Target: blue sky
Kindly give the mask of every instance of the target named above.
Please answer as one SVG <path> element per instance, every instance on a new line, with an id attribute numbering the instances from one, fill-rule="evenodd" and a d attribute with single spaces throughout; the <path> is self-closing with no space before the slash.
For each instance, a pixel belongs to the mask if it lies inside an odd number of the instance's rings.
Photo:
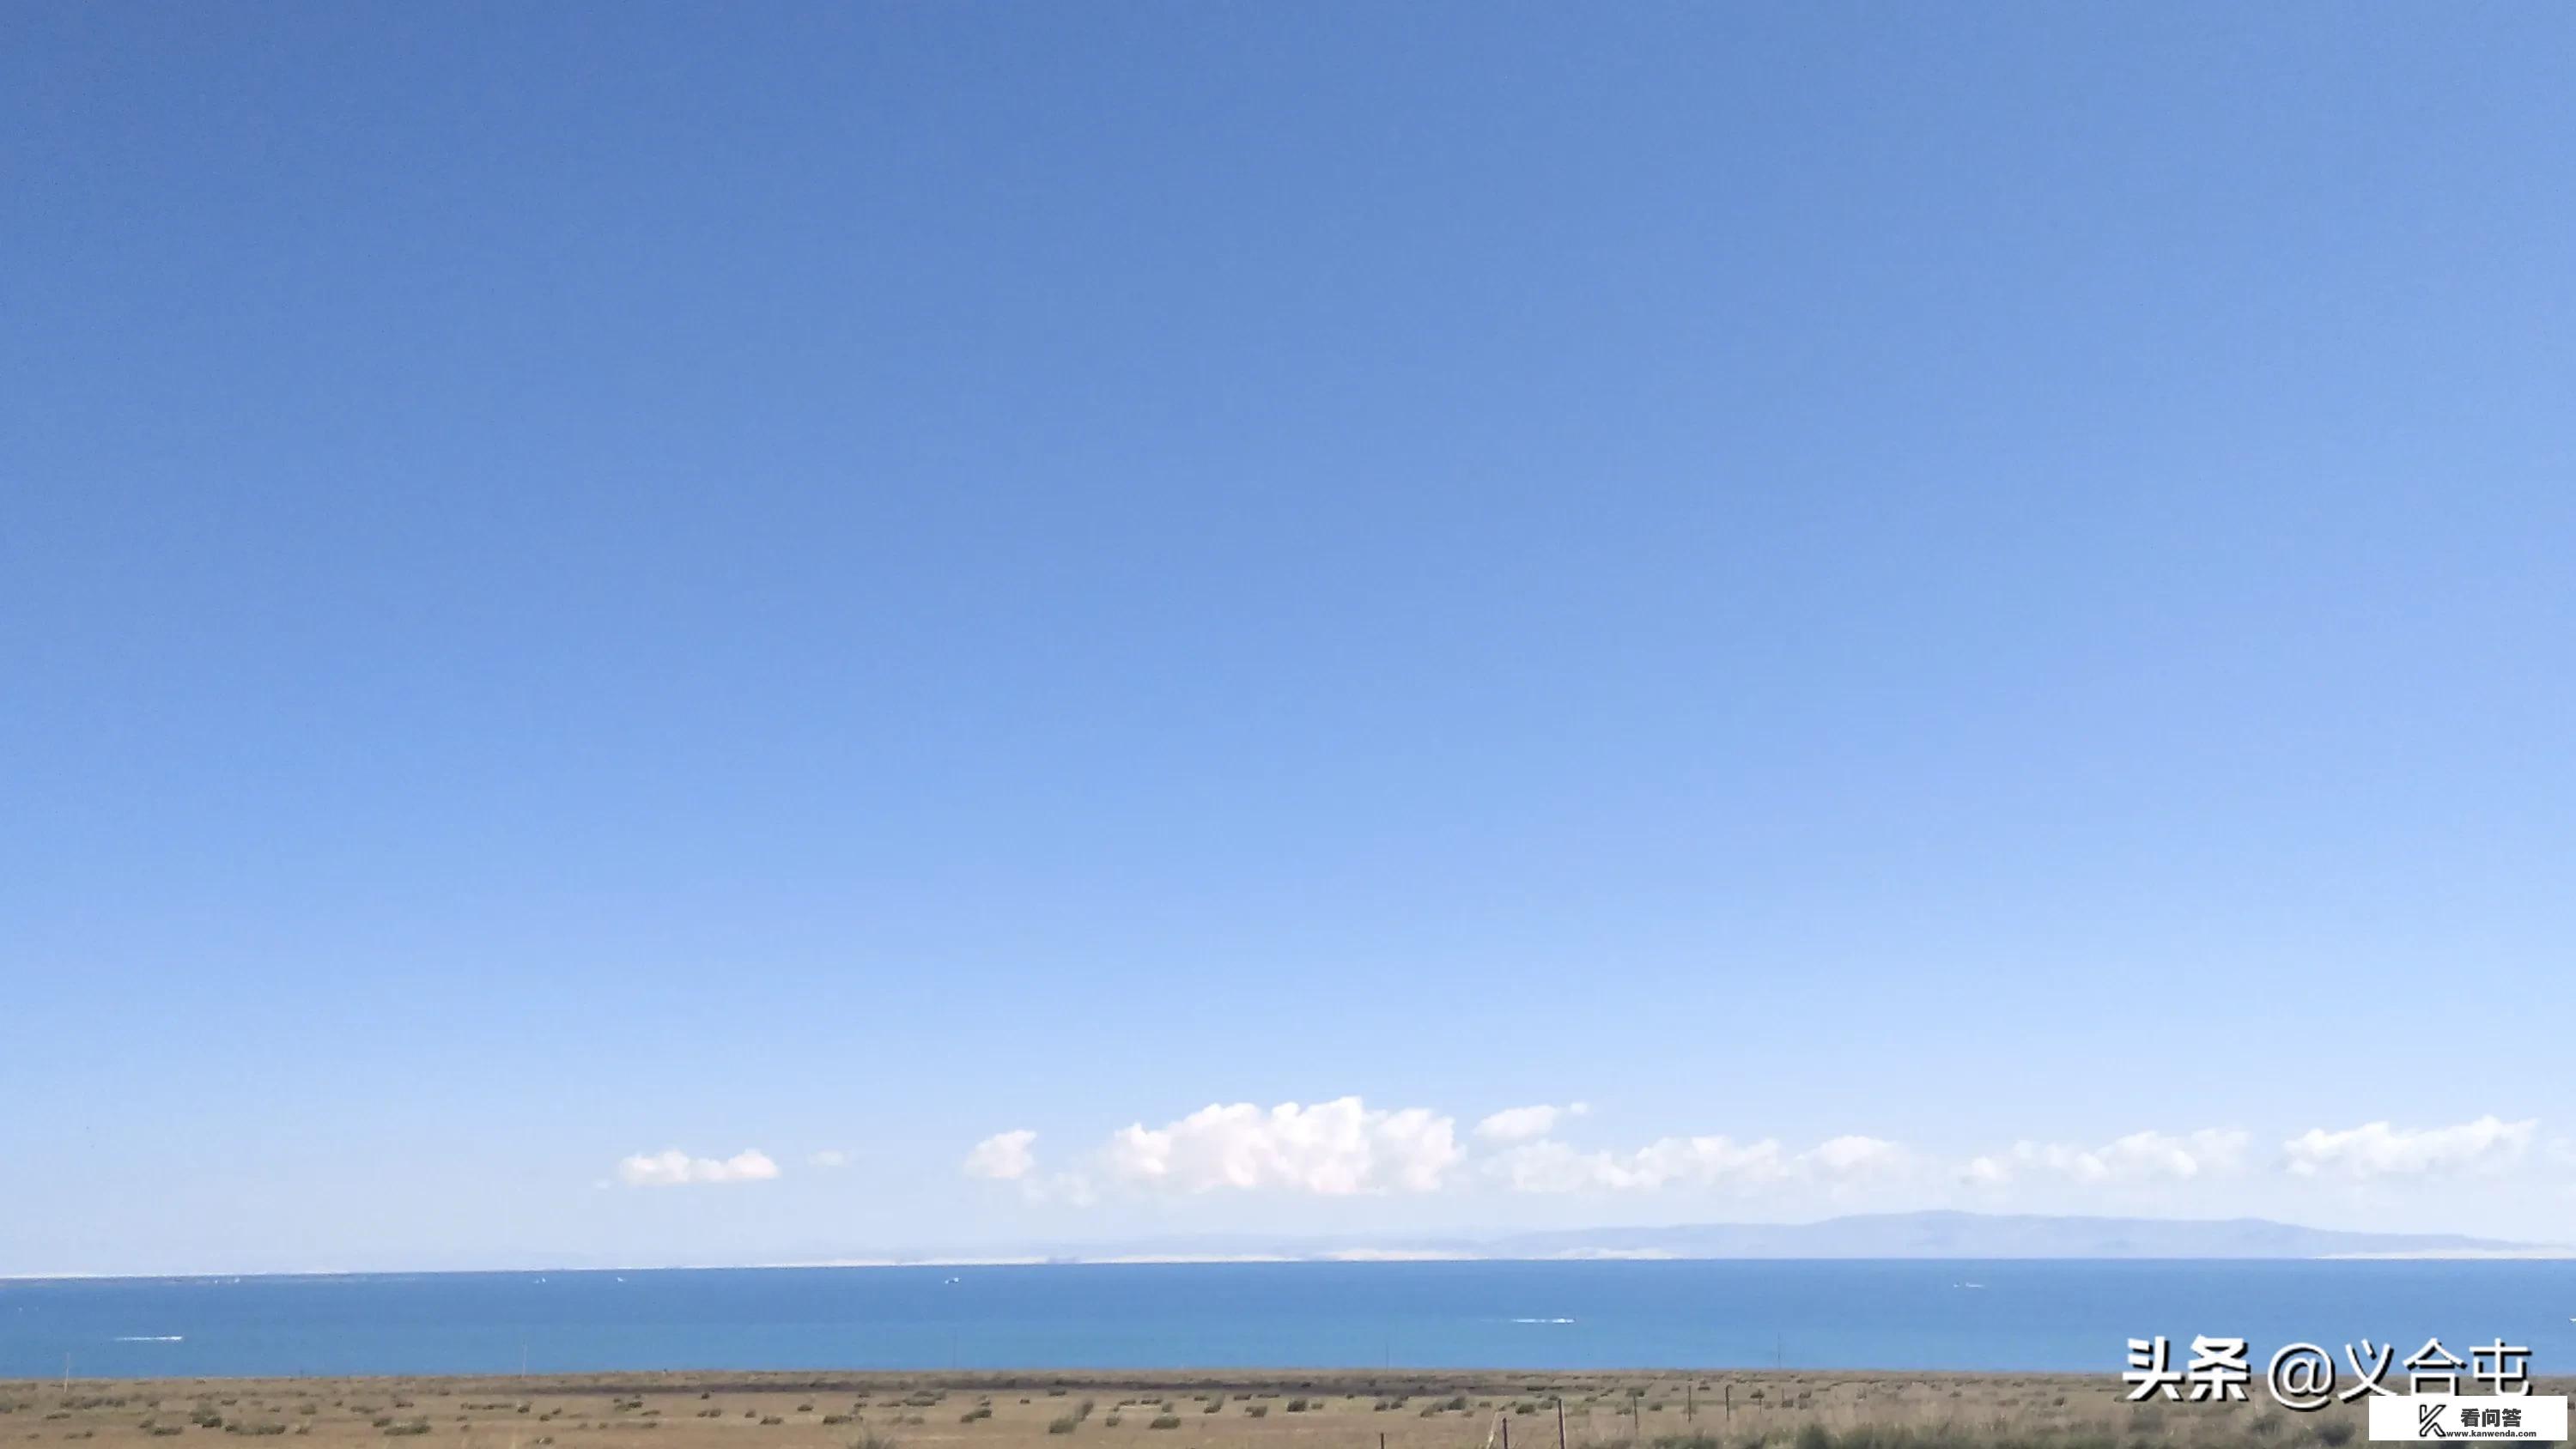
<path id="1" fill-rule="evenodd" d="M 0 308 L 0 1272 L 712 1260 L 1124 1236 L 1778 1218 L 1887 1206 L 2273 1215 L 2320 1223 L 2550 1236 L 2576 1215 L 2576 969 L 2576 268 L 2576 18 L 2541 6 L 520 6 L 23 7 L 0 39 Z"/>

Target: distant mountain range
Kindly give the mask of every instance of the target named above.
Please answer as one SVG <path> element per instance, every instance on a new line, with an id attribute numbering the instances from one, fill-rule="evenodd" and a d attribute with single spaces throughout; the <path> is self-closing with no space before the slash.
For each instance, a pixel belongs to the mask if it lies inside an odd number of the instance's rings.
<path id="1" fill-rule="evenodd" d="M 2336 1257 L 2576 1257 L 2574 1248 L 2442 1234 L 2400 1234 L 2320 1229 L 2259 1219 L 2183 1220 L 1926 1211 L 1846 1216 L 1803 1224 L 1694 1224 L 1509 1233 L 1290 1239 L 1242 1235 L 1050 1246 L 1017 1256 L 1047 1261 L 1103 1261 L 1268 1259 L 1338 1261 L 1421 1258 L 1501 1259 L 2082 1258 L 2184 1258 L 2285 1259 Z"/>
<path id="2" fill-rule="evenodd" d="M 2188 1220 L 1927 1212 L 1846 1216 L 1802 1224 L 1693 1224 L 1516 1232 L 1294 1236 L 1236 1234 L 896 1251 L 813 1244 L 751 1258 L 698 1256 L 647 1261 L 589 1253 L 525 1253 L 500 1262 L 487 1258 L 392 1262 L 251 1262 L 180 1269 L 178 1275 L 645 1269 L 687 1267 L 1265 1261 L 1342 1262 L 1419 1260 L 2044 1259 L 2576 1258 L 2576 1246 L 2524 1243 L 2448 1234 L 2400 1234 L 2319 1229 L 2258 1219 Z M 143 1275 L 170 1276 L 167 1266 Z"/>
<path id="3" fill-rule="evenodd" d="M 2516 1255 L 2538 1251 L 2538 1246 L 2458 1235 L 2390 1234 L 2319 1229 L 2253 1218 L 2206 1221 L 1928 1211 L 1850 1216 L 1794 1225 L 1706 1225 L 1521 1234 L 1499 1240 L 1489 1250 L 1497 1255 L 1553 1257 L 1592 1251 L 1641 1252 L 1696 1258 L 1859 1257 L 1952 1258 L 2298 1258 L 2374 1255 L 2403 1256 Z"/>

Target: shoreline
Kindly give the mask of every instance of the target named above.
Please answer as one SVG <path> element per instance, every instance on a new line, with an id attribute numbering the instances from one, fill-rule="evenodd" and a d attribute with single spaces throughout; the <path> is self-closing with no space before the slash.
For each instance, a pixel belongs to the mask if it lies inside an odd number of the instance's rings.
<path id="1" fill-rule="evenodd" d="M 757 1393 L 846 1389 L 869 1393 L 936 1388 L 952 1392 L 1213 1388 L 1251 1391 L 1409 1389 L 1450 1385 L 1461 1391 L 1527 1396 L 1533 1385 L 1566 1386 L 1802 1381 L 1918 1380 L 1968 1383 L 2004 1380 L 2118 1385 L 2118 1371 L 1974 1369 L 1710 1368 L 1413 1368 L 1399 1367 L 1192 1368 L 839 1369 L 823 1370 L 644 1369 L 530 1373 L 84 1376 L 75 1372 L 67 1381 L 75 1394 L 86 1386 L 317 1384 L 347 1385 L 398 1384 L 551 1394 L 639 1388 L 660 1392 Z M 62 1378 L 0 1378 L 0 1393 L 62 1391 Z"/>
<path id="2" fill-rule="evenodd" d="M 388 1438 L 422 1437 L 461 1449 L 581 1449 L 612 1445 L 686 1449 L 1476 1449 L 1663 1449 L 2246 1449 L 2354 1449 L 2364 1423 L 2360 1405 L 2338 1403 L 2312 1414 L 2285 1414 L 2257 1386 L 2245 1403 L 2127 1403 L 2118 1373 L 1405 1369 L 1312 1370 L 692 1371 L 525 1375 L 0 1380 L 0 1440 L 95 1449 L 156 1449 L 163 1438 L 198 1444 L 212 1435 L 305 1439 L 296 1449 L 385 1449 Z M 2576 1381 L 2536 1378 L 2534 1392 L 2568 1393 Z"/>
<path id="3" fill-rule="evenodd" d="M 311 1268 L 244 1271 L 103 1272 L 65 1271 L 0 1273 L 0 1287 L 73 1283 L 224 1283 L 248 1281 L 621 1274 L 972 1268 L 1091 1268 L 1161 1266 L 1349 1266 L 1427 1264 L 1911 1264 L 2230 1264 L 2442 1262 L 2451 1263 L 2576 1261 L 2576 1246 L 2536 1245 L 2516 1248 L 2341 1252 L 2298 1255 L 1947 1256 L 1943 1255 L 1699 1255 L 1644 1252 L 1594 1252 L 1528 1256 L 1358 1251 L 1325 1255 L 1139 1255 L 1092 1257 L 980 1257 L 852 1259 L 752 1263 L 448 1268 Z"/>

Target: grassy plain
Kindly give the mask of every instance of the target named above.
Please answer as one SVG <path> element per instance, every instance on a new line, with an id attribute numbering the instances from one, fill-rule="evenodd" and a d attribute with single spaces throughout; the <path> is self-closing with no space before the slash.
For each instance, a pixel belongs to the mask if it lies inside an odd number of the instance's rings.
<path id="1" fill-rule="evenodd" d="M 685 1373 L 477 1378 L 0 1382 L 0 1445 L 80 1443 L 84 1449 L 217 1449 L 245 1439 L 283 1439 L 327 1449 L 570 1449 L 1420 1449 L 1557 1449 L 1560 1401 L 1565 1449 L 1949 1449 L 1973 1445 L 2060 1449 L 2299 1449 L 2369 1443 L 2358 1404 L 2298 1415 L 2279 1410 L 2257 1384 L 2248 1404 L 2127 1404 L 2115 1376 L 1829 1372 L 1575 1373 L 1390 1371 L 941 1374 Z"/>

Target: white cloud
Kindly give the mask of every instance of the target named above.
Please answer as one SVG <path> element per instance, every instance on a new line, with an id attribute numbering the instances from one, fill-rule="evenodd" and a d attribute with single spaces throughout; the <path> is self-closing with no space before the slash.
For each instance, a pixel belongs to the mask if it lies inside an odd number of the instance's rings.
<path id="1" fill-rule="evenodd" d="M 1583 1103 L 1517 1105 L 1487 1114 L 1463 1134 L 1454 1118 L 1433 1108 L 1377 1109 L 1350 1095 L 1314 1104 L 1215 1103 L 1159 1126 L 1131 1123 L 1091 1152 L 1041 1174 L 1030 1129 L 999 1133 L 975 1145 L 962 1165 L 969 1176 L 1013 1183 L 1031 1203 L 1085 1204 L 1126 1191 L 1192 1195 L 1232 1191 L 1338 1196 L 1429 1193 L 1477 1185 L 1528 1194 L 1689 1190 L 1748 1196 L 1776 1191 L 1801 1198 L 1942 1199 L 1953 1182 L 1992 1202 L 2024 1186 L 2050 1182 L 2103 1190 L 2222 1183 L 2261 1166 L 2309 1179 L 2330 1174 L 2360 1179 L 2502 1165 L 2528 1156 L 2536 1163 L 2576 1166 L 2576 1144 L 2539 1135 L 2535 1121 L 2506 1123 L 2491 1116 L 2452 1127 L 2403 1132 L 2382 1121 L 2340 1132 L 2315 1130 L 2287 1141 L 2273 1164 L 2250 1159 L 2250 1134 L 2237 1128 L 2136 1132 L 2092 1144 L 2029 1140 L 1967 1159 L 1931 1155 L 1883 1138 L 1846 1133 L 1794 1151 L 1777 1139 L 1673 1134 L 1631 1149 L 1580 1146 L 1553 1135 L 1589 1111 Z M 733 1180 L 776 1173 L 763 1157 L 748 1171 L 668 1155 L 630 1160 L 623 1172 L 630 1182 Z M 820 1153 L 817 1167 L 846 1162 L 840 1153 Z"/>
<path id="2" fill-rule="evenodd" d="M 2009 1181 L 2013 1173 L 2007 1159 L 1982 1154 L 1966 1163 L 1960 1174 L 1962 1181 L 1974 1186 L 1985 1187 L 1998 1187 Z"/>
<path id="3" fill-rule="evenodd" d="M 1612 1192 L 1653 1192 L 1661 1186 L 1754 1186 L 1790 1175 L 1790 1158 L 1774 1139 L 1742 1144 L 1731 1138 L 1663 1138 L 1630 1153 L 1587 1153 L 1549 1139 L 1506 1150 L 1494 1159 L 1514 1192 L 1582 1192 L 1586 1189 L 1608 1189 Z"/>
<path id="4" fill-rule="evenodd" d="M 2356 1180 L 2420 1175 L 2463 1169 L 2492 1169 L 2519 1160 L 2531 1146 L 2538 1128 L 2535 1119 L 2508 1123 L 2490 1114 L 2476 1120 L 2448 1127 L 2414 1130 L 2396 1129 L 2384 1120 L 2333 1133 L 2315 1128 L 2282 1144 L 2289 1172 L 2302 1176 L 2334 1175 Z"/>
<path id="5" fill-rule="evenodd" d="M 1803 1169 L 1817 1175 L 1838 1180 L 1854 1180 L 1893 1174 L 1904 1170 L 1911 1164 L 1911 1154 L 1894 1142 L 1861 1135 L 1846 1135 L 1831 1139 L 1802 1155 L 1800 1162 Z"/>
<path id="6" fill-rule="evenodd" d="M 808 1165 L 822 1169 L 837 1169 L 846 1167 L 851 1163 L 847 1153 L 834 1149 L 827 1149 L 812 1153 L 808 1159 Z"/>
<path id="7" fill-rule="evenodd" d="M 2036 1172 L 2086 1184 L 2192 1179 L 2208 1173 L 2229 1170 L 2242 1160 L 2247 1135 L 2233 1130 L 2207 1129 L 2182 1135 L 2150 1131 L 2132 1133 L 2097 1148 L 2058 1143 L 2018 1142 L 2004 1154 L 1974 1158 L 1964 1172 L 1971 1181 L 1998 1184 Z"/>
<path id="8" fill-rule="evenodd" d="M 963 1169 L 968 1176 L 996 1180 L 1018 1180 L 1027 1176 L 1034 1168 L 1034 1155 L 1031 1149 L 1037 1135 L 1033 1130 L 1019 1129 L 995 1134 L 978 1143 L 964 1160 Z"/>
<path id="9" fill-rule="evenodd" d="M 2132 1133 L 2098 1147 L 2022 1141 L 2003 1153 L 1974 1157 L 1961 1169 L 1961 1179 L 1976 1186 L 1998 1186 L 2033 1173 L 2059 1177 L 2081 1184 L 2119 1184 L 2160 1181 L 2184 1181 L 2236 1171 L 2243 1163 L 2249 1135 L 2236 1129 L 2205 1129 L 2182 1135 L 2149 1130 Z"/>
<path id="10" fill-rule="evenodd" d="M 1456 1139 L 1454 1119 L 1425 1108 L 1371 1110 L 1355 1095 L 1304 1107 L 1291 1101 L 1265 1110 L 1251 1103 L 1211 1105 L 1157 1129 L 1136 1123 L 1116 1133 L 1103 1153 L 1104 1170 L 1116 1180 L 1159 1190 L 1192 1194 L 1222 1189 L 1291 1191 L 1327 1195 L 1434 1191 L 1465 1156 Z"/>
<path id="11" fill-rule="evenodd" d="M 1619 1157 L 1607 1151 L 1583 1152 L 1557 1140 L 1542 1140 L 1508 1149 L 1489 1161 L 1489 1170 L 1500 1176 L 1513 1191 L 1528 1193 L 1559 1193 L 1580 1191 L 1589 1188 L 1616 1188 L 1631 1185 L 1635 1176 Z"/>
<path id="12" fill-rule="evenodd" d="M 1498 1142 L 1515 1142 L 1545 1137 L 1554 1129 L 1560 1119 L 1584 1116 L 1589 1110 L 1588 1104 L 1578 1101 L 1562 1107 L 1544 1104 L 1504 1109 L 1482 1119 L 1475 1127 L 1474 1134 L 1479 1139 Z"/>
<path id="13" fill-rule="evenodd" d="M 1723 1135 L 1663 1138 L 1633 1152 L 1583 1151 L 1551 1138 L 1528 1142 L 1496 1154 L 1491 1168 L 1514 1192 L 1557 1193 L 1597 1190 L 1632 1192 L 1687 1187 L 1750 1190 L 1796 1179 L 1843 1183 L 1904 1169 L 1911 1157 L 1895 1143 L 1859 1135 L 1836 1137 L 1804 1153 L 1791 1154 L 1772 1138 L 1743 1144 Z"/>
<path id="14" fill-rule="evenodd" d="M 772 1180 L 780 1175 L 774 1160 L 752 1148 L 727 1159 L 693 1158 L 675 1148 L 657 1154 L 632 1154 L 618 1164 L 618 1178 L 628 1186 L 664 1186 L 735 1183 Z"/>
<path id="15" fill-rule="evenodd" d="M 2236 1172 L 2243 1166 L 2251 1138 L 2245 1130 L 2231 1129 L 2201 1129 L 2178 1137 L 2151 1131 L 2137 1132 L 2115 1140 L 2102 1152 L 2114 1178 L 2136 1177 L 2188 1179 Z"/>

